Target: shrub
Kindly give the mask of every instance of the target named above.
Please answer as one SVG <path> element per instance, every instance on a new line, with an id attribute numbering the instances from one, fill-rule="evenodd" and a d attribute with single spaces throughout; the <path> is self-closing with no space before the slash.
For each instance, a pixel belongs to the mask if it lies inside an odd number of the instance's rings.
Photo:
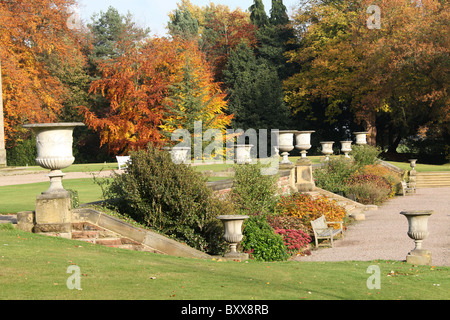
<path id="1" fill-rule="evenodd" d="M 389 198 L 393 197 L 399 192 L 399 188 L 402 178 L 401 180 L 401 175 L 393 172 L 387 168 L 383 166 L 379 165 L 366 165 L 362 170 L 363 173 L 376 175 L 384 178 L 389 185 L 390 185 L 391 191 L 389 195 Z"/>
<path id="2" fill-rule="evenodd" d="M 350 161 L 346 159 L 340 158 L 333 158 L 326 162 L 323 168 L 317 169 L 313 171 L 313 174 L 315 181 L 316 186 L 335 193 L 343 192 L 344 193 L 346 192 L 347 186 L 344 181 L 350 177 L 357 169 L 355 165 Z"/>
<path id="3" fill-rule="evenodd" d="M 357 145 L 352 147 L 352 156 L 354 160 L 356 166 L 361 167 L 368 165 L 372 165 L 376 163 L 381 152 L 382 151 L 378 148 L 373 146 L 367 145 Z"/>
<path id="4" fill-rule="evenodd" d="M 245 221 L 243 231 L 244 238 L 241 244 L 244 251 L 248 253 L 252 259 L 259 261 L 283 261 L 289 258 L 288 252 L 281 235 L 275 233 L 268 223 L 264 215 L 254 215 Z"/>
<path id="5" fill-rule="evenodd" d="M 310 236 L 304 232 L 300 230 L 290 229 L 285 229 L 275 228 L 275 233 L 281 235 L 287 250 L 288 254 L 292 255 L 301 254 L 305 254 L 309 255 L 310 252 L 304 250 L 311 241 L 312 240 Z"/>
<path id="6" fill-rule="evenodd" d="M 392 191 L 392 188 L 388 181 L 382 176 L 380 176 L 373 174 L 355 174 L 350 178 L 345 181 L 349 186 L 347 192 L 354 195 L 357 201 L 363 204 L 380 204 L 387 200 Z"/>
<path id="7" fill-rule="evenodd" d="M 374 204 L 378 205 L 382 203 L 388 199 L 390 191 L 386 188 L 380 188 L 378 184 L 374 182 L 365 182 L 363 183 L 356 183 L 350 186 L 348 192 L 354 194 L 356 199 L 359 203 L 366 204 Z"/>
<path id="8" fill-rule="evenodd" d="M 147 149 L 131 153 L 131 161 L 126 174 L 118 175 L 108 181 L 104 192 L 104 196 L 115 210 L 156 231 L 170 237 L 174 238 L 202 251 L 215 252 L 220 249 L 219 238 L 224 232 L 219 232 L 220 224 L 215 217 L 220 214 L 221 208 L 225 208 L 219 200 L 213 198 L 212 191 L 206 184 L 206 179 L 202 174 L 198 173 L 189 166 L 172 163 L 170 154 L 164 151 L 160 151 L 150 146 Z"/>
<path id="9" fill-rule="evenodd" d="M 277 211 L 280 215 L 291 216 L 299 218 L 304 227 L 307 229 L 309 234 L 313 234 L 310 222 L 324 215 L 327 221 L 343 221 L 346 215 L 346 210 L 334 202 L 325 197 L 314 198 L 307 194 L 295 193 L 290 195 L 281 197 L 276 207 Z"/>
<path id="10" fill-rule="evenodd" d="M 262 175 L 261 172 L 262 164 L 256 164 L 236 165 L 235 170 L 234 185 L 231 194 L 232 200 L 236 205 L 238 209 L 250 215 L 257 214 L 266 214 L 273 211 L 277 197 L 277 185 L 278 175 Z"/>

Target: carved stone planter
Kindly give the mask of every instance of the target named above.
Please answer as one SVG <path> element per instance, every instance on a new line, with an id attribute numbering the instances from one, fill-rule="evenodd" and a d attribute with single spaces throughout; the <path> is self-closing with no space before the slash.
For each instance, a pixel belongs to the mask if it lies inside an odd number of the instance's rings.
<path id="1" fill-rule="evenodd" d="M 328 141 L 324 142 L 321 142 L 322 148 L 322 154 L 324 154 L 326 156 L 325 161 L 327 161 L 329 160 L 329 156 L 333 154 L 333 146 L 334 142 L 332 141 Z"/>
<path id="2" fill-rule="evenodd" d="M 422 248 L 422 244 L 423 240 L 427 238 L 429 234 L 428 229 L 428 219 L 434 212 L 430 210 L 418 211 L 403 211 L 399 213 L 403 215 L 407 218 L 409 227 L 407 233 L 409 237 L 415 241 L 415 247 L 408 255 L 406 260 L 409 263 L 425 265 L 431 265 L 431 254 L 429 251 Z"/>
<path id="3" fill-rule="evenodd" d="M 415 170 L 415 166 L 416 166 L 417 159 L 410 159 L 408 160 L 410 163 L 410 167 L 411 165 L 412 170 Z"/>
<path id="4" fill-rule="evenodd" d="M 307 151 L 311 148 L 311 134 L 315 132 L 316 131 L 298 131 L 295 133 L 297 144 L 294 146 L 299 150 L 301 150 L 301 156 L 302 158 L 306 158 Z"/>
<path id="5" fill-rule="evenodd" d="M 349 158 L 349 154 L 352 150 L 351 143 L 352 145 L 352 141 L 341 141 L 341 150 L 344 154 L 346 158 Z"/>
<path id="6" fill-rule="evenodd" d="M 48 124 L 31 124 L 23 125 L 24 128 L 28 128 L 34 132 L 36 136 L 37 154 L 36 163 L 42 167 L 51 170 L 49 174 L 50 182 L 50 188 L 46 191 L 42 193 L 45 194 L 63 193 L 67 192 L 62 185 L 62 178 L 64 175 L 61 170 L 70 166 L 75 160 L 72 153 L 73 133 L 74 128 L 78 126 L 84 126 L 84 123 L 52 123 Z"/>
<path id="7" fill-rule="evenodd" d="M 356 140 L 356 144 L 359 145 L 366 145 L 367 143 L 367 138 L 368 132 L 355 132 Z"/>
<path id="8" fill-rule="evenodd" d="M 50 186 L 48 190 L 37 196 L 33 232 L 69 238 L 71 237 L 71 198 L 70 193 L 63 188 L 62 181 L 64 174 L 61 170 L 70 166 L 75 160 L 72 153 L 73 136 L 72 136 L 74 128 L 78 126 L 84 126 L 84 123 L 54 123 L 52 124 L 33 124 L 23 125 L 24 128 L 29 128 L 36 134 L 37 152 L 36 163 L 42 167 L 51 170 L 49 174 L 50 182 Z"/>
<path id="9" fill-rule="evenodd" d="M 290 150 L 291 152 L 294 148 L 294 134 L 298 131 L 294 130 L 280 130 L 278 136 L 278 147 L 281 152 L 284 152 L 281 154 L 283 157 L 281 164 L 292 164 L 292 163 L 288 158 Z"/>
<path id="10" fill-rule="evenodd" d="M 247 164 L 251 163 L 252 160 L 251 155 L 251 150 L 254 146 L 250 144 L 249 145 L 243 144 L 239 144 L 235 146 L 235 163 L 238 164 Z"/>
<path id="11" fill-rule="evenodd" d="M 221 220 L 224 226 L 224 234 L 223 236 L 224 240 L 230 244 L 230 251 L 223 256 L 226 258 L 235 259 L 239 259 L 243 260 L 248 259 L 248 254 L 241 253 L 237 252 L 236 248 L 239 243 L 243 238 L 242 230 L 242 226 L 244 221 L 249 218 L 249 216 L 241 215 L 223 215 L 216 218 Z"/>

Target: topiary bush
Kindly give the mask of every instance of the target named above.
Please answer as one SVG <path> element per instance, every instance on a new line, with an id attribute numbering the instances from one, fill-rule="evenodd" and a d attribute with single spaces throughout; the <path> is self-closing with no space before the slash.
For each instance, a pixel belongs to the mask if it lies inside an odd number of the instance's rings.
<path id="1" fill-rule="evenodd" d="M 216 219 L 217 215 L 231 213 L 222 211 L 229 206 L 222 205 L 221 200 L 213 198 L 212 190 L 207 186 L 205 177 L 188 166 L 173 163 L 169 153 L 150 146 L 145 150 L 131 152 L 131 161 L 125 174 L 116 174 L 113 179 L 107 180 L 107 184 L 103 188 L 104 197 L 112 207 L 120 213 L 129 217 L 160 233 L 186 243 L 187 245 L 206 252 L 213 253 L 223 252 L 225 246 L 221 237 L 223 233 L 223 228 L 220 222 Z"/>

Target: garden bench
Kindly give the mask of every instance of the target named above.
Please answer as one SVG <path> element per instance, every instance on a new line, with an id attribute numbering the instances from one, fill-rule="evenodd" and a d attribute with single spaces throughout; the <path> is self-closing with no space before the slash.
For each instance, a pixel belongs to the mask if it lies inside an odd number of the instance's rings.
<path id="1" fill-rule="evenodd" d="M 401 181 L 401 185 L 402 191 L 403 196 L 404 196 L 408 193 L 413 193 L 415 192 L 415 188 L 414 187 L 410 187 L 406 182 L 407 181 Z"/>
<path id="2" fill-rule="evenodd" d="M 130 161 L 130 156 L 116 156 L 117 162 L 118 162 L 119 170 L 121 170 L 123 168 L 127 168 L 128 161 L 129 163 Z"/>
<path id="3" fill-rule="evenodd" d="M 340 233 L 343 233 L 343 223 L 342 221 L 338 222 L 328 222 L 326 221 L 324 216 L 321 216 L 321 217 L 313 221 L 311 221 L 311 225 L 313 230 L 315 239 L 316 247 L 318 247 L 318 240 L 321 239 L 330 239 L 331 241 L 331 245 L 333 248 L 333 238 Z M 334 228 L 327 226 L 330 224 L 340 224 L 340 229 L 334 229 Z"/>

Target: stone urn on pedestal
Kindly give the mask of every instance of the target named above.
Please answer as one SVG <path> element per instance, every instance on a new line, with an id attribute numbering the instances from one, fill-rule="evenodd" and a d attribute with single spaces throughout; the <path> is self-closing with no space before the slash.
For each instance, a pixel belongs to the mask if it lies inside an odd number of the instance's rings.
<path id="1" fill-rule="evenodd" d="M 235 146 L 235 163 L 238 164 L 247 164 L 251 163 L 252 160 L 251 155 L 251 150 L 254 146 L 250 144 L 239 144 Z"/>
<path id="2" fill-rule="evenodd" d="M 248 254 L 244 253 L 237 252 L 237 246 L 243 238 L 242 230 L 242 226 L 244 221 L 249 218 L 249 216 L 241 215 L 222 215 L 217 217 L 217 219 L 221 220 L 224 226 L 224 233 L 223 237 L 226 242 L 230 244 L 230 251 L 223 256 L 228 259 L 244 260 L 248 260 Z"/>
<path id="3" fill-rule="evenodd" d="M 403 215 L 407 218 L 409 227 L 407 233 L 409 237 L 415 241 L 415 247 L 412 251 L 407 254 L 406 260 L 408 263 L 420 265 L 431 265 L 431 252 L 422 248 L 423 240 L 427 238 L 429 234 L 428 229 L 428 218 L 435 212 L 430 210 L 418 210 L 416 211 L 403 211 L 399 213 Z"/>
<path id="4" fill-rule="evenodd" d="M 282 153 L 283 158 L 280 164 L 284 164 L 291 165 L 292 163 L 288 158 L 289 154 L 294 148 L 294 134 L 298 131 L 292 130 L 280 130 L 278 134 L 278 148 Z"/>
<path id="5" fill-rule="evenodd" d="M 349 154 L 352 150 L 351 143 L 352 145 L 352 141 L 341 141 L 341 150 L 344 154 L 346 159 L 347 158 L 350 158 Z"/>
<path id="6" fill-rule="evenodd" d="M 367 143 L 367 138 L 368 132 L 355 132 L 356 140 L 356 144 L 359 145 L 366 145 Z"/>
<path id="7" fill-rule="evenodd" d="M 311 134 L 315 132 L 316 131 L 297 131 L 295 134 L 296 138 L 296 142 L 297 142 L 295 146 L 296 149 L 300 150 L 301 156 L 302 159 L 306 159 L 307 152 L 311 147 Z"/>
<path id="8" fill-rule="evenodd" d="M 36 134 L 37 154 L 36 163 L 40 166 L 49 170 L 50 186 L 48 190 L 37 196 L 33 232 L 38 233 L 43 233 L 65 237 L 71 237 L 71 197 L 69 192 L 65 190 L 62 184 L 62 179 L 65 174 L 61 170 L 70 166 L 75 160 L 72 153 L 73 135 L 74 128 L 78 126 L 84 126 L 84 123 L 52 123 L 48 124 L 29 124 L 22 126 L 31 130 Z"/>
<path id="9" fill-rule="evenodd" d="M 296 165 L 295 180 L 295 187 L 298 192 L 308 192 L 313 190 L 315 186 L 313 176 L 312 163 L 306 156 L 307 152 L 311 147 L 311 134 L 316 131 L 298 131 L 295 133 L 296 139 L 296 149 L 300 150 L 301 154 L 301 158 L 297 161 Z"/>
<path id="10" fill-rule="evenodd" d="M 333 154 L 333 146 L 334 142 L 332 141 L 324 141 L 326 142 L 321 142 L 322 148 L 321 152 L 325 155 L 325 161 L 327 161 L 329 160 L 329 156 Z"/>
<path id="11" fill-rule="evenodd" d="M 417 159 L 409 159 L 411 169 L 409 172 L 409 186 L 414 189 L 414 193 L 416 189 L 417 176 L 417 173 L 415 169 Z"/>

